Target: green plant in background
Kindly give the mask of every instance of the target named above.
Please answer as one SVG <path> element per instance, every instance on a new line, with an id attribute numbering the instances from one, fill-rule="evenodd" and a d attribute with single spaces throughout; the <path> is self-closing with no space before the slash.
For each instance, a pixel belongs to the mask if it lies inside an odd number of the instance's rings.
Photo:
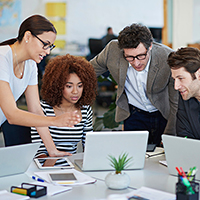
<path id="1" fill-rule="evenodd" d="M 110 104 L 109 109 L 108 111 L 104 113 L 103 117 L 96 117 L 93 127 L 94 131 L 99 131 L 103 129 L 103 128 L 107 128 L 111 129 L 119 127 L 120 124 L 122 124 L 122 122 L 115 122 L 116 105 L 115 102 L 116 96 L 116 92 L 115 92 L 112 97 L 112 101 L 114 101 Z M 101 76 L 98 77 L 98 82 L 109 81 L 117 85 L 117 84 L 111 75 L 110 75 L 107 77 L 105 77 L 101 75 Z"/>
<path id="2" fill-rule="evenodd" d="M 128 167 L 128 165 L 132 159 L 132 157 L 128 158 L 128 153 L 123 153 L 125 154 L 119 155 L 118 160 L 113 156 L 112 155 L 108 155 L 109 158 L 107 159 L 109 159 L 111 163 L 110 165 L 115 169 L 115 173 L 117 174 L 121 174 L 121 171 Z"/>

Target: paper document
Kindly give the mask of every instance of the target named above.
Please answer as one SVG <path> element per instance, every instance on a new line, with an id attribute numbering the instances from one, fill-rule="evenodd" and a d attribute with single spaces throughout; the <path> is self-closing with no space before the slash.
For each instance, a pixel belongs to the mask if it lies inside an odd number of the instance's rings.
<path id="1" fill-rule="evenodd" d="M 6 190 L 1 190 L 0 193 L 0 200 L 23 200 L 30 199 L 30 197 L 28 196 L 21 195 L 9 192 Z"/>
<path id="2" fill-rule="evenodd" d="M 46 181 L 46 182 L 51 183 L 49 176 L 50 173 L 72 173 L 76 176 L 77 180 L 78 181 L 70 183 L 62 184 L 63 185 L 69 185 L 71 186 L 76 185 L 80 185 L 92 183 L 96 182 L 96 179 L 92 178 L 89 176 L 85 174 L 74 169 L 68 169 L 64 170 L 57 170 L 41 172 L 34 172 L 34 174 Z"/>
<path id="3" fill-rule="evenodd" d="M 72 189 L 72 187 L 66 187 L 54 185 L 50 183 L 44 182 L 40 183 L 42 182 L 34 181 L 36 182 L 31 182 L 31 184 L 39 185 L 44 186 L 48 187 L 47 188 L 47 194 L 48 196 L 52 196 L 58 194 L 68 191 Z"/>
<path id="4" fill-rule="evenodd" d="M 126 194 L 113 194 L 108 196 L 106 200 L 129 200 L 127 199 L 133 196 L 139 196 L 149 200 L 175 200 L 177 195 L 169 193 L 158 190 L 153 189 L 146 187 L 142 187 L 138 189 Z"/>
<path id="5" fill-rule="evenodd" d="M 133 192 L 132 193 L 132 194 L 140 196 L 146 198 L 150 200 L 174 200 L 176 199 L 176 195 L 174 194 L 169 193 L 158 190 L 153 189 L 146 187 L 141 187 L 141 188 Z"/>

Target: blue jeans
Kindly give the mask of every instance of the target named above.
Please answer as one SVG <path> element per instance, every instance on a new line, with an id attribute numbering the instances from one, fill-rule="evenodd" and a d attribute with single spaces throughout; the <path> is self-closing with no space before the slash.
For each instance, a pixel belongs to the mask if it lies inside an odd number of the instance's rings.
<path id="1" fill-rule="evenodd" d="M 138 130 L 145 130 L 149 131 L 148 145 L 149 144 L 155 144 L 158 146 L 160 146 L 161 140 L 161 136 L 163 133 L 166 126 L 167 121 L 162 115 L 159 111 L 158 111 L 151 113 L 144 111 L 133 106 L 129 104 L 130 111 L 130 115 L 124 122 L 124 129 L 125 131 Z"/>

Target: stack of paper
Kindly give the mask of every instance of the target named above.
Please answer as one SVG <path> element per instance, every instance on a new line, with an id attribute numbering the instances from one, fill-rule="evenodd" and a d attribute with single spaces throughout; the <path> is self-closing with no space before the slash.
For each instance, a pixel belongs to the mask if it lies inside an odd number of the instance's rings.
<path id="1" fill-rule="evenodd" d="M 107 199 L 108 200 L 128 200 L 128 198 L 135 196 L 143 197 L 144 198 L 148 200 L 174 200 L 176 199 L 176 195 L 169 193 L 158 190 L 153 189 L 146 187 L 142 187 L 138 189 L 126 194 L 113 194 L 108 196 Z"/>
<path id="2" fill-rule="evenodd" d="M 23 200 L 30 199 L 30 197 L 28 196 L 21 195 L 9 192 L 6 190 L 1 190 L 0 193 L 0 200 Z"/>

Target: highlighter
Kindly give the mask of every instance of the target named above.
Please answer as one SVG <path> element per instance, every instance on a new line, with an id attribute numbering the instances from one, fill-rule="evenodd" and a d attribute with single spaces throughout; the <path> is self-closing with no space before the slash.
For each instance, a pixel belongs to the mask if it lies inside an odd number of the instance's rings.
<path id="1" fill-rule="evenodd" d="M 19 188 L 17 188 L 17 187 L 13 189 L 12 192 L 17 194 L 26 195 L 27 195 L 27 189 Z"/>

